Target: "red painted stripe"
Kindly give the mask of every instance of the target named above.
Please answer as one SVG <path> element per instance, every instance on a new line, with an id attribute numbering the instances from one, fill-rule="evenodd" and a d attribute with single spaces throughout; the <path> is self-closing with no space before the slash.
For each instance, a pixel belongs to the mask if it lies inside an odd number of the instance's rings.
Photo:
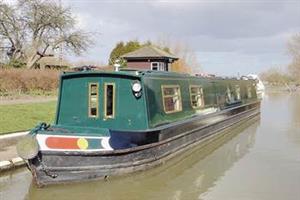
<path id="1" fill-rule="evenodd" d="M 46 140 L 46 146 L 47 144 L 48 148 L 57 149 L 79 149 L 77 142 L 78 138 L 72 138 L 54 137 L 48 137 Z"/>

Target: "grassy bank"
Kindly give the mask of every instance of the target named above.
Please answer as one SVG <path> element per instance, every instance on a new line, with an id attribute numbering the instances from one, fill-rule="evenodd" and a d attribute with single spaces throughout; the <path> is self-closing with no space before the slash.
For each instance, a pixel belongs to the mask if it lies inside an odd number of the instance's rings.
<path id="1" fill-rule="evenodd" d="M 11 105 L 0 105 L 0 135 L 7 132 L 11 132 L 31 129 L 40 122 L 53 123 L 55 117 L 56 107 L 56 101 L 50 101 L 52 102 L 40 103 L 17 104 Z"/>

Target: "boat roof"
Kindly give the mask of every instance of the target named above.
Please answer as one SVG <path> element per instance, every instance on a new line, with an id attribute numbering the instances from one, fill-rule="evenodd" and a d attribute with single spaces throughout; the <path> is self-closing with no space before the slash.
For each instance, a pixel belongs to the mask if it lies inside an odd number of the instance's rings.
<path id="1" fill-rule="evenodd" d="M 139 78 L 146 77 L 150 77 L 148 78 L 155 77 L 160 77 L 171 78 L 169 77 L 176 78 L 189 78 L 208 79 L 212 79 L 235 80 L 239 80 L 238 78 L 226 77 L 210 77 L 191 75 L 186 73 L 182 73 L 165 71 L 147 70 L 127 69 L 123 69 L 119 71 L 108 71 L 94 70 L 90 70 L 71 72 L 63 72 L 62 77 L 65 78 L 69 77 L 87 75 L 87 74 L 92 75 L 97 75 L 97 74 L 101 75 L 126 76 Z"/>
<path id="2" fill-rule="evenodd" d="M 153 76 L 154 77 L 158 76 L 173 77 L 190 77 L 191 75 L 183 73 L 170 72 L 162 71 L 142 70 L 138 70 L 128 69 L 130 70 L 125 69 L 127 70 L 113 71 L 106 71 L 94 70 L 90 70 L 71 72 L 63 72 L 62 77 L 77 76 L 91 74 L 99 74 L 104 75 L 102 74 L 109 75 L 115 75 L 128 76 L 140 78 L 143 77 L 149 77 Z"/>

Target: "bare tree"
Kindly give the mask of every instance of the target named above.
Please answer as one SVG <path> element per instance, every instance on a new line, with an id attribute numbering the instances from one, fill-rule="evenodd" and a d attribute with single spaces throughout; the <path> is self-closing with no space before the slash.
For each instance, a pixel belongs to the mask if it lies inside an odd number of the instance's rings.
<path id="1" fill-rule="evenodd" d="M 23 30 L 25 29 L 25 25 L 23 20 L 16 15 L 16 8 L 0 2 L 0 35 L 4 41 L 3 43 L 6 44 L 7 54 L 8 55 L 10 59 L 19 59 L 23 56 L 22 53 L 23 46 L 22 45 L 22 40 L 24 41 L 25 37 L 25 33 Z"/>
<path id="2" fill-rule="evenodd" d="M 288 50 L 290 54 L 292 57 L 292 62 L 289 66 L 289 70 L 291 74 L 292 74 L 294 78 L 300 80 L 300 32 L 292 37 L 288 43 Z"/>
<path id="3" fill-rule="evenodd" d="M 201 66 L 197 59 L 197 57 L 195 51 L 186 43 L 182 41 L 171 39 L 170 37 L 166 36 L 160 36 L 155 43 L 157 45 L 162 48 L 162 49 L 167 47 L 169 51 L 180 58 L 179 60 L 175 61 L 172 65 L 172 71 L 190 73 L 197 73 L 201 72 Z"/>
<path id="4" fill-rule="evenodd" d="M 9 49 L 7 54 L 11 60 L 16 59 L 23 59 L 26 63 L 27 68 L 33 68 L 40 59 L 44 57 L 51 57 L 63 44 L 64 50 L 78 54 L 79 54 L 86 50 L 91 43 L 90 35 L 76 27 L 76 21 L 74 16 L 73 16 L 69 7 L 63 7 L 54 1 L 40 0 L 18 0 L 15 5 L 11 5 L 3 3 L 0 3 L 0 35 L 6 40 L 9 45 Z"/>
<path id="5" fill-rule="evenodd" d="M 277 67 L 273 67 L 263 72 L 259 75 L 262 80 L 268 82 L 269 84 L 276 85 L 287 85 L 291 83 L 292 82 L 292 78 L 291 77 L 286 71 L 287 70 L 282 70 L 281 68 Z"/>

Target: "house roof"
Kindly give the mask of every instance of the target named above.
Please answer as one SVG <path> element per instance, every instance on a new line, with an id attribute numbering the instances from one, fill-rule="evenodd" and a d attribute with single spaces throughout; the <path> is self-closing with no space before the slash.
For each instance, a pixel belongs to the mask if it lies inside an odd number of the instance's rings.
<path id="1" fill-rule="evenodd" d="M 171 58 L 175 60 L 179 59 L 174 55 L 165 51 L 162 50 L 156 47 L 152 46 L 145 46 L 136 50 L 125 54 L 120 57 L 127 59 L 128 58 Z"/>

